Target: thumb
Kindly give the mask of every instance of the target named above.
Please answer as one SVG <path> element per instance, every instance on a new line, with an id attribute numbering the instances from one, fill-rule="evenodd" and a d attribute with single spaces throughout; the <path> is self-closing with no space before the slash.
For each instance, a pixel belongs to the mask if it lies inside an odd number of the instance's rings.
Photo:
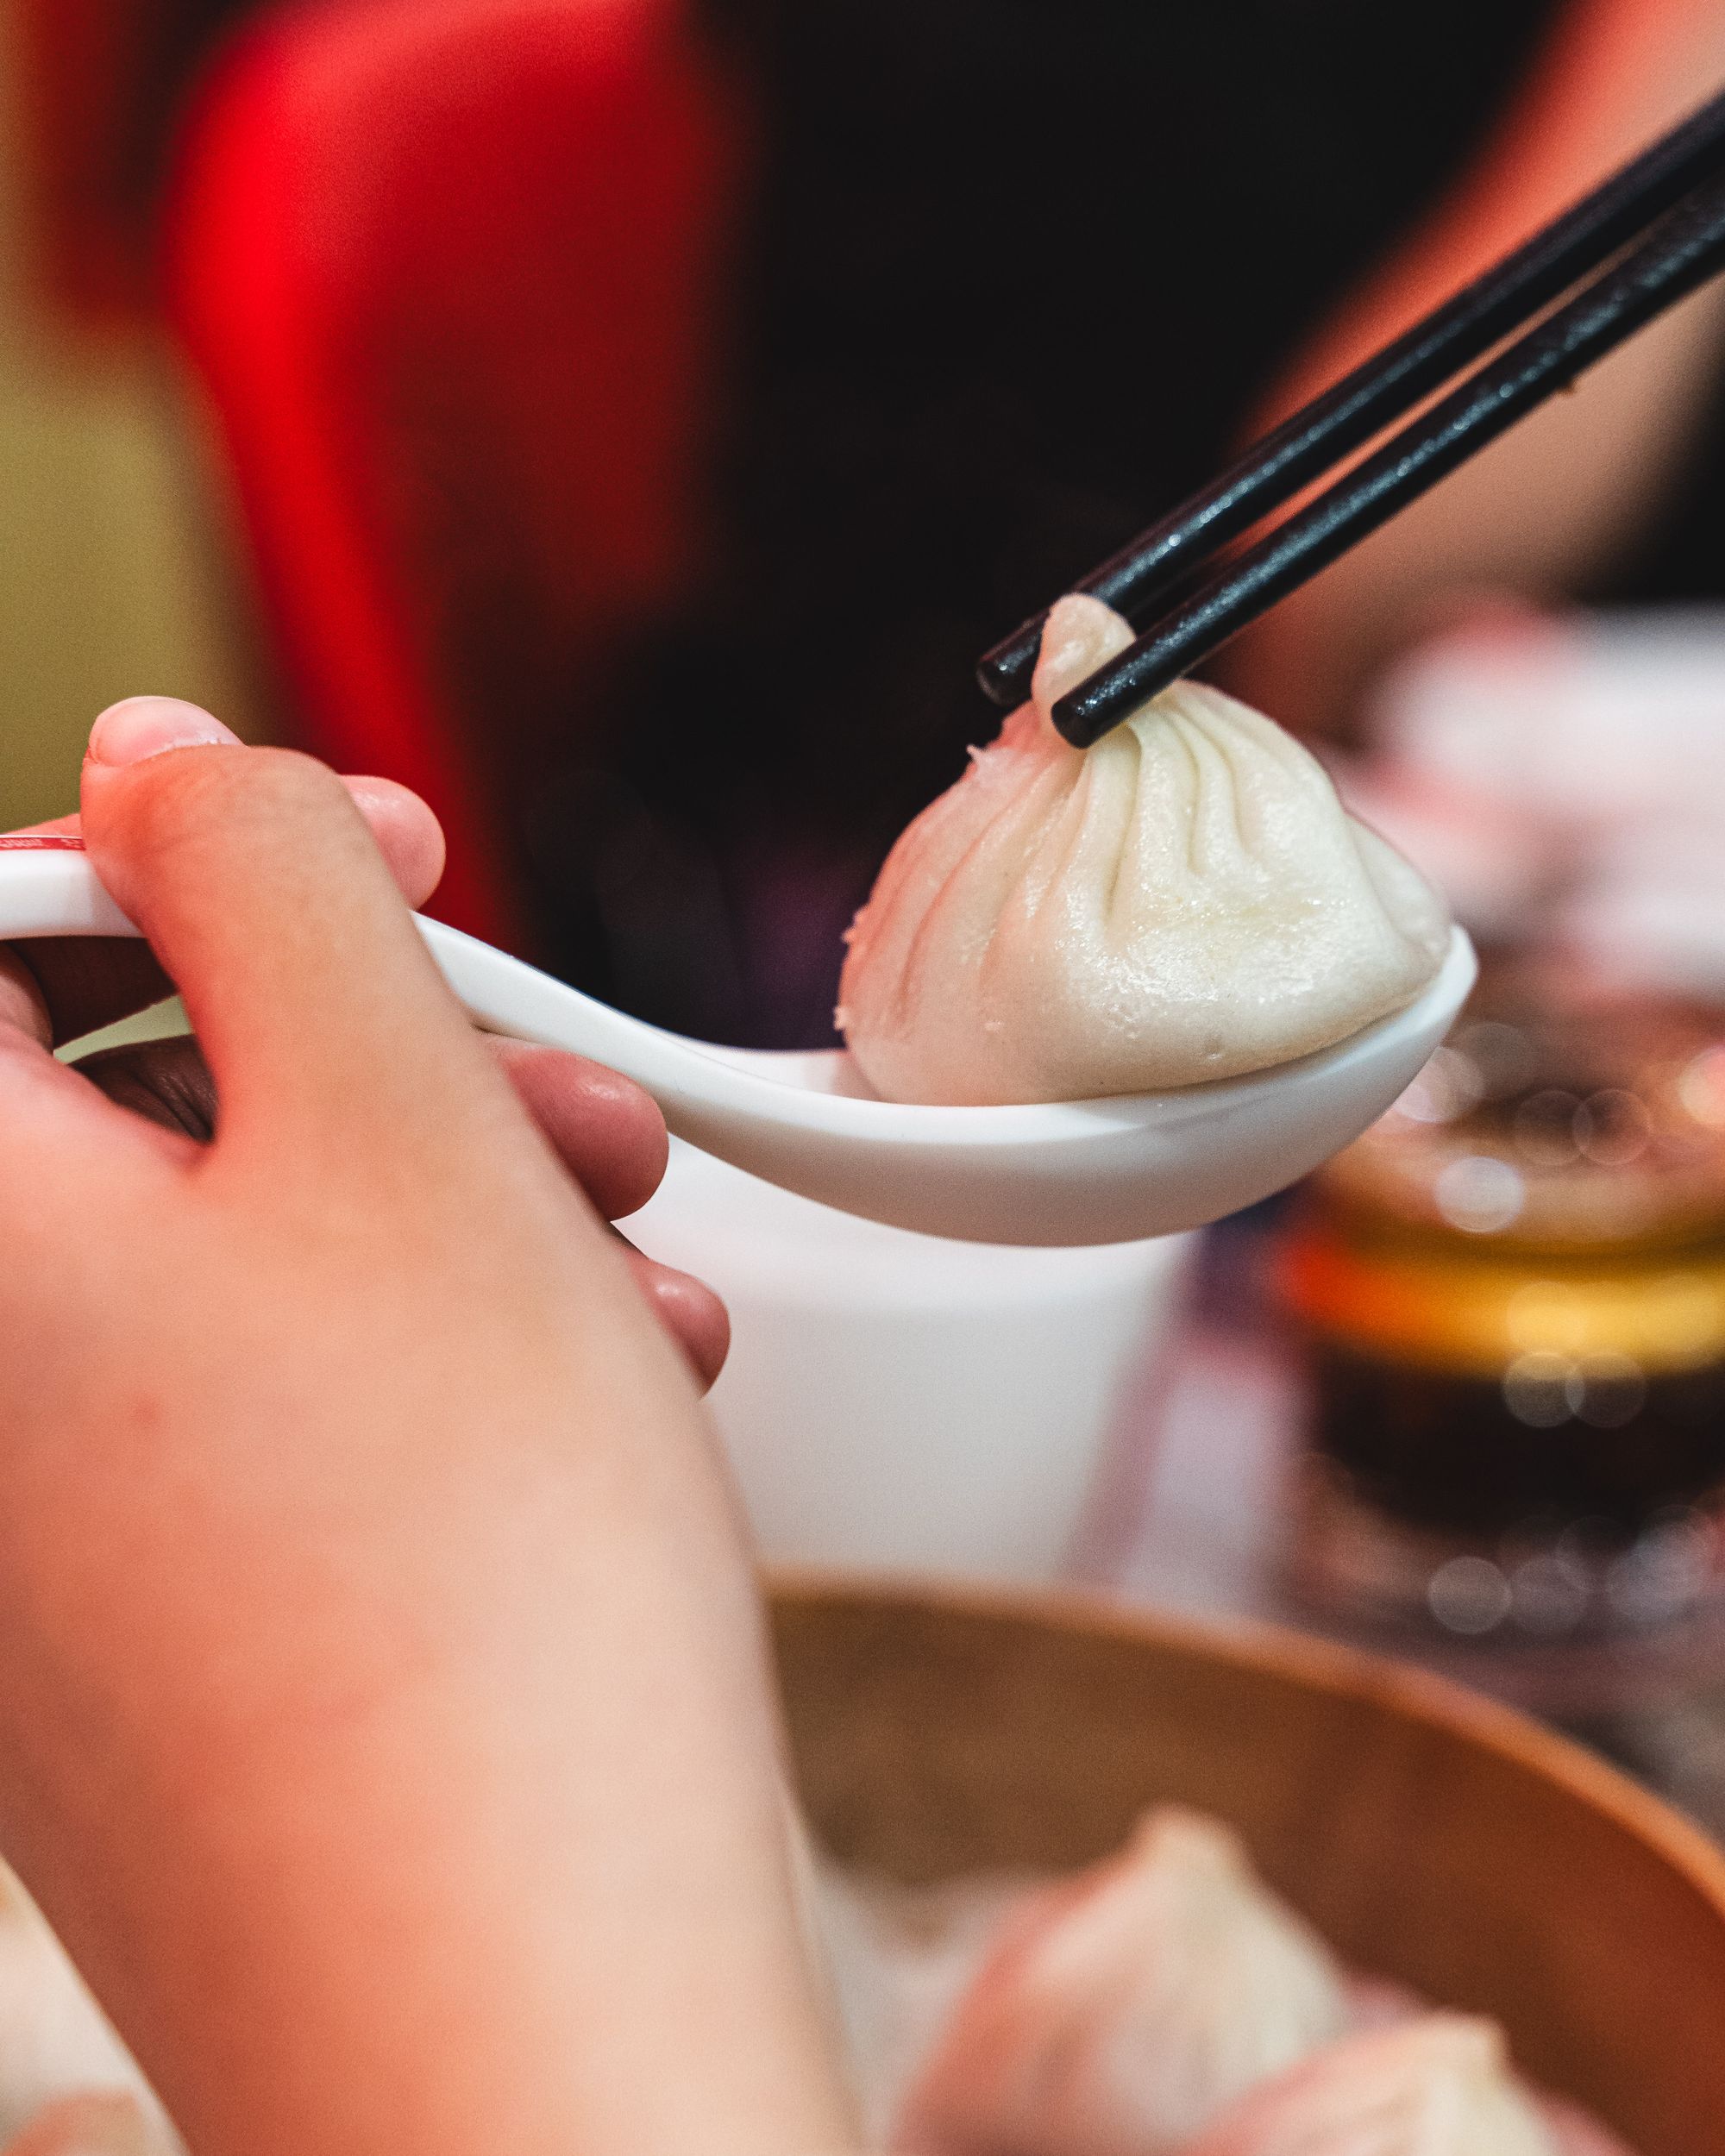
<path id="1" fill-rule="evenodd" d="M 343 784 L 324 767 L 292 752 L 243 748 L 209 714 L 170 699 L 144 698 L 116 706 L 97 721 L 83 772 L 82 809 L 85 843 L 103 882 L 142 931 L 182 995 L 223 1101 L 223 1137 L 242 1144 L 254 1126 L 279 1144 L 287 1125 L 300 1143 L 359 1124 L 392 1134 L 463 1120 L 496 1081 L 428 956 L 381 854 Z"/>

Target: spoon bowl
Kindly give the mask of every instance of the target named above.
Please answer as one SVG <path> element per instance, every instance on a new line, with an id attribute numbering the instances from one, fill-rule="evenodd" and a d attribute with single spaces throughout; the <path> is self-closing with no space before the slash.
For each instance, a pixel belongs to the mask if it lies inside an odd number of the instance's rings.
<path id="1" fill-rule="evenodd" d="M 631 1077 L 656 1098 L 674 1134 L 743 1169 L 808 1198 L 886 1224 L 950 1238 L 1023 1245 L 1084 1245 L 1140 1239 L 1199 1227 L 1285 1188 L 1349 1143 L 1390 1106 L 1442 1040 L 1472 987 L 1477 965 L 1466 935 L 1456 928 L 1440 972 L 1413 1003 L 1330 1049 L 1245 1077 L 1150 1094 L 1074 1102 L 974 1107 L 893 1104 L 875 1097 L 845 1050 L 778 1052 L 710 1046 L 635 1019 L 456 930 L 418 916 L 426 943 L 450 987 L 474 1021 L 486 1030 L 576 1051 Z M 0 839 L 0 937 L 139 933 L 104 891 L 75 839 Z"/>

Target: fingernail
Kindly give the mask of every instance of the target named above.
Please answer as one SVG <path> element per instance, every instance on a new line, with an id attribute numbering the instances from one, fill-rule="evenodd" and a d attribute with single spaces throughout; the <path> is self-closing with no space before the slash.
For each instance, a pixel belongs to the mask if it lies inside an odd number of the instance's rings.
<path id="1" fill-rule="evenodd" d="M 93 761 L 110 766 L 128 766 L 170 749 L 200 745 L 238 745 L 239 737 L 216 718 L 193 704 L 159 695 L 128 699 L 105 710 L 94 723 L 90 737 L 89 755 Z"/>

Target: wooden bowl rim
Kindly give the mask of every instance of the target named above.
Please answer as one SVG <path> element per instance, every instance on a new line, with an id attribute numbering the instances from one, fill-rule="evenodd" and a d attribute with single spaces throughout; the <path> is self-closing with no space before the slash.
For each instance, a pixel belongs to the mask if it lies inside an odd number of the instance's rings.
<path id="1" fill-rule="evenodd" d="M 1166 1612 L 1079 1587 L 1032 1588 L 964 1582 L 909 1573 L 872 1573 L 774 1565 L 762 1573 L 768 1600 L 788 1608 L 868 1604 L 927 1608 L 956 1615 L 1051 1624 L 1063 1630 L 1179 1649 L 1333 1697 L 1360 1702 L 1459 1739 L 1559 1787 L 1649 1846 L 1709 1900 L 1725 1921 L 1725 1852 L 1671 1805 L 1574 1741 L 1458 1683 L 1380 1654 L 1259 1620 L 1214 1620 Z"/>

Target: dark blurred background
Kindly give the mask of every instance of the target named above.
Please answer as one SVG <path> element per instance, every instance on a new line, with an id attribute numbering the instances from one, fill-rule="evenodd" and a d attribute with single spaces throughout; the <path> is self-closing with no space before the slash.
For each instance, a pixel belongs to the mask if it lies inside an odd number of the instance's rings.
<path id="1" fill-rule="evenodd" d="M 1440 21 L 1361 0 L 9 0 L 10 247 L 0 434 L 11 593 L 0 587 L 0 680 L 9 718 L 0 811 L 13 819 L 64 805 L 90 711 L 137 686 L 205 696 L 241 723 L 420 783 L 451 828 L 447 911 L 646 1016 L 736 1042 L 795 1045 L 828 1038 L 839 935 L 892 838 L 994 724 L 969 674 L 979 649 L 1191 487 L 1302 379 L 1508 241 L 1701 93 L 1725 9 L 1625 0 L 1457 0 Z M 1347 611 L 1377 642 L 1317 633 L 1242 664 L 1244 686 L 1295 720 L 1346 732 L 1385 645 L 1379 617 L 1412 621 L 1447 581 L 1563 595 L 1719 590 L 1707 362 L 1679 360 L 1659 437 L 1683 436 L 1682 469 L 1661 473 L 1658 512 L 1570 560 L 1444 561 L 1411 600 L 1390 576 Z M 1600 458 L 1661 459 L 1608 412 Z"/>

